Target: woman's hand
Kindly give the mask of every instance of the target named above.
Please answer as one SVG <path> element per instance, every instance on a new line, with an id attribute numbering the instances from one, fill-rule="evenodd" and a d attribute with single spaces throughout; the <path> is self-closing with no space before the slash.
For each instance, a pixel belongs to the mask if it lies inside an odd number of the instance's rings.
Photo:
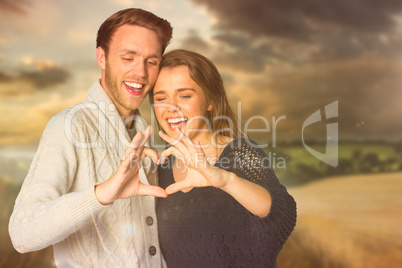
<path id="1" fill-rule="evenodd" d="M 161 153 L 162 160 L 168 156 L 173 155 L 180 160 L 186 165 L 187 171 L 185 178 L 168 186 L 165 191 L 169 194 L 182 190 L 186 190 L 193 187 L 202 187 L 211 186 L 219 188 L 229 194 L 250 212 L 259 217 L 263 217 L 267 216 L 271 208 L 272 200 L 270 193 L 264 188 L 248 180 L 243 179 L 228 171 L 210 165 L 204 152 L 199 142 L 194 143 L 180 131 L 176 130 L 179 138 L 175 139 L 162 132 L 159 132 L 160 137 L 173 146 Z"/>
<path id="2" fill-rule="evenodd" d="M 166 193 L 171 194 L 187 188 L 196 187 L 204 187 L 211 186 L 221 188 L 226 185 L 230 177 L 227 171 L 212 166 L 208 161 L 202 146 L 198 141 L 194 143 L 179 130 L 176 131 L 179 137 L 175 139 L 160 131 L 159 133 L 160 137 L 170 144 L 173 145 L 161 153 L 161 159 L 164 159 L 170 155 L 174 155 L 176 157 L 176 161 L 181 161 L 185 166 L 184 172 L 187 172 L 184 180 L 173 183 L 166 188 Z"/>

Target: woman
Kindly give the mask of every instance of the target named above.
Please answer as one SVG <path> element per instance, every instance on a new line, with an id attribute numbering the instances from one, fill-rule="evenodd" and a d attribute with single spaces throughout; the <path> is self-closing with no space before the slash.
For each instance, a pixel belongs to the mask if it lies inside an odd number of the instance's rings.
<path id="1" fill-rule="evenodd" d="M 169 267 L 276 267 L 276 257 L 295 226 L 296 218 L 296 205 L 293 199 L 279 182 L 269 164 L 268 156 L 254 142 L 243 138 L 235 116 L 229 105 L 220 75 L 213 63 L 199 54 L 184 50 L 174 50 L 164 56 L 160 66 L 160 73 L 150 97 L 158 121 L 163 130 L 158 134 L 171 146 L 161 154 L 162 163 L 159 167 L 159 183 L 169 194 L 168 198 L 158 200 L 157 210 L 159 238 L 163 255 Z"/>

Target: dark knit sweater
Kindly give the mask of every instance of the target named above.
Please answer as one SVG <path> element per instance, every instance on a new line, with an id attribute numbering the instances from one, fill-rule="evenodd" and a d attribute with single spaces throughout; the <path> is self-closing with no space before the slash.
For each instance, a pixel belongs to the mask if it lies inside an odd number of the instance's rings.
<path id="1" fill-rule="evenodd" d="M 158 200 L 157 209 L 159 239 L 162 252 L 169 267 L 205 267 L 209 268 L 214 267 L 276 267 L 276 258 L 293 229 L 296 223 L 296 204 L 283 185 L 279 182 L 270 166 L 268 156 L 252 141 L 245 139 L 239 139 L 233 141 L 226 146 L 215 166 L 224 169 L 267 189 L 272 196 L 272 204 L 268 216 L 261 218 L 253 215 L 228 194 L 220 189 L 212 187 L 194 188 L 188 193 L 179 192 L 171 195 L 167 198 Z M 161 187 L 165 188 L 174 182 L 172 166 L 175 157 L 169 157 L 165 163 L 159 166 L 159 182 Z"/>

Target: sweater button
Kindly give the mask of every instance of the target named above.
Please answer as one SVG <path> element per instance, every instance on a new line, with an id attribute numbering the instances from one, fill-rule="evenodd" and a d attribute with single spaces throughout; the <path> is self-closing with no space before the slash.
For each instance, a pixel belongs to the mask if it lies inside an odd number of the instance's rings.
<path id="1" fill-rule="evenodd" d="M 146 223 L 148 226 L 152 226 L 154 222 L 153 218 L 150 216 L 149 215 L 146 219 Z"/>
<path id="2" fill-rule="evenodd" d="M 157 255 L 156 254 L 156 247 L 152 246 L 149 248 L 149 252 L 151 256 Z"/>

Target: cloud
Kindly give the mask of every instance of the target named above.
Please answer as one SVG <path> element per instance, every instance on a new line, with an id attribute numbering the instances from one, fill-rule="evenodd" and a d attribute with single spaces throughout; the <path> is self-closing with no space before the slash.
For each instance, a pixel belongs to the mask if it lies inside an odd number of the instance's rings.
<path id="1" fill-rule="evenodd" d="M 15 78 L 10 75 L 10 74 L 0 71 L 0 83 L 8 83 L 13 81 L 14 79 Z"/>
<path id="2" fill-rule="evenodd" d="M 34 67 L 29 70 L 20 70 L 19 79 L 21 79 L 32 84 L 38 90 L 42 89 L 46 89 L 50 87 L 59 85 L 65 83 L 70 76 L 70 72 L 67 68 L 58 65 L 50 61 L 42 60 L 32 60 L 32 59 L 25 63 L 29 67 Z"/>
<path id="3" fill-rule="evenodd" d="M 307 61 L 323 61 L 356 58 L 368 53 L 374 53 L 388 56 L 400 52 L 394 48 L 399 48 L 402 43 L 401 37 L 397 34 L 398 24 L 396 17 L 402 13 L 402 1 L 395 1 L 381 4 L 377 2 L 360 0 L 353 1 L 341 0 L 308 0 L 304 1 L 258 0 L 253 1 L 235 0 L 216 1 L 212 0 L 191 0 L 196 3 L 206 7 L 214 17 L 215 40 L 221 43 L 223 48 L 230 46 L 230 50 L 222 48 L 217 59 L 221 63 L 225 56 L 237 69 L 244 65 L 243 71 L 248 70 L 252 72 L 264 70 L 264 65 L 276 60 L 287 61 L 292 64 Z"/>
<path id="4" fill-rule="evenodd" d="M 330 62 L 296 68 L 285 72 L 272 70 L 271 77 L 259 80 L 255 79 L 250 81 L 244 90 L 250 96 L 254 96 L 252 102 L 255 111 L 267 117 L 273 114 L 286 115 L 289 129 L 296 127 L 300 128 L 305 119 L 316 110 L 334 101 L 339 101 L 339 118 L 341 137 L 358 134 L 362 137 L 374 138 L 378 134 L 381 138 L 392 137 L 398 137 L 402 131 L 402 125 L 397 123 L 402 116 L 402 111 L 399 107 L 402 100 L 402 93 L 400 89 L 402 82 L 400 71 L 402 67 L 402 58 L 397 59 L 392 63 L 384 59 L 363 57 L 349 62 Z M 361 122 L 365 122 L 364 127 L 355 127 Z"/>
<path id="5" fill-rule="evenodd" d="M 134 5 L 134 1 L 132 0 L 113 0 L 113 4 L 114 3 L 118 5 L 127 6 Z"/>
<path id="6" fill-rule="evenodd" d="M 209 40 L 203 40 L 209 47 L 209 54 L 221 73 L 228 73 L 235 81 L 226 89 L 233 100 L 241 100 L 245 111 L 245 117 L 260 115 L 270 119 L 272 115 L 288 117 L 280 125 L 285 131 L 284 136 L 300 138 L 300 130 L 303 122 L 310 114 L 334 101 L 339 100 L 339 124 L 341 137 L 398 138 L 402 130 L 402 125 L 398 123 L 402 114 L 400 106 L 402 99 L 401 85 L 402 51 L 401 21 L 396 21 L 402 14 L 402 1 L 381 2 L 358 0 L 354 1 L 340 0 L 308 0 L 304 1 L 262 0 L 247 1 L 241 0 L 192 0 L 193 2 L 206 7 L 214 22 L 214 36 Z"/>
<path id="7" fill-rule="evenodd" d="M 356 1 L 342 0 L 308 0 L 302 1 L 280 0 L 256 0 L 252 1 L 236 0 L 224 0 L 220 1 L 210 0 L 193 0 L 193 2 L 204 5 L 214 14 L 217 20 L 217 28 L 225 30 L 230 30 L 235 29 L 249 33 L 255 36 L 273 36 L 301 40 L 307 40 L 312 38 L 316 33 L 325 33 L 329 34 L 329 30 L 335 32 L 341 28 L 349 32 L 362 32 L 375 34 L 386 32 L 392 32 L 396 25 L 396 23 L 393 17 L 402 11 L 402 1 L 389 1 L 380 3 L 376 1 L 354 0 Z"/>
<path id="8" fill-rule="evenodd" d="M 58 65 L 52 61 L 44 60 L 38 60 L 31 58 L 26 58 L 22 60 L 20 67 L 16 70 L 12 74 L 0 71 L 0 83 L 4 85 L 0 94 L 8 96 L 25 94 L 34 92 L 36 90 L 44 90 L 65 84 L 71 76 L 71 72 L 65 67 Z"/>
<path id="9" fill-rule="evenodd" d="M 0 13 L 10 13 L 15 14 L 26 15 L 27 13 L 27 9 L 30 3 L 30 1 L 22 0 L 0 0 Z"/>
<path id="10" fill-rule="evenodd" d="M 204 54 L 208 53 L 209 49 L 209 43 L 200 36 L 198 31 L 193 29 L 188 30 L 188 35 L 181 39 L 181 46 L 186 49 L 189 50 L 194 51 L 198 53 Z"/>

